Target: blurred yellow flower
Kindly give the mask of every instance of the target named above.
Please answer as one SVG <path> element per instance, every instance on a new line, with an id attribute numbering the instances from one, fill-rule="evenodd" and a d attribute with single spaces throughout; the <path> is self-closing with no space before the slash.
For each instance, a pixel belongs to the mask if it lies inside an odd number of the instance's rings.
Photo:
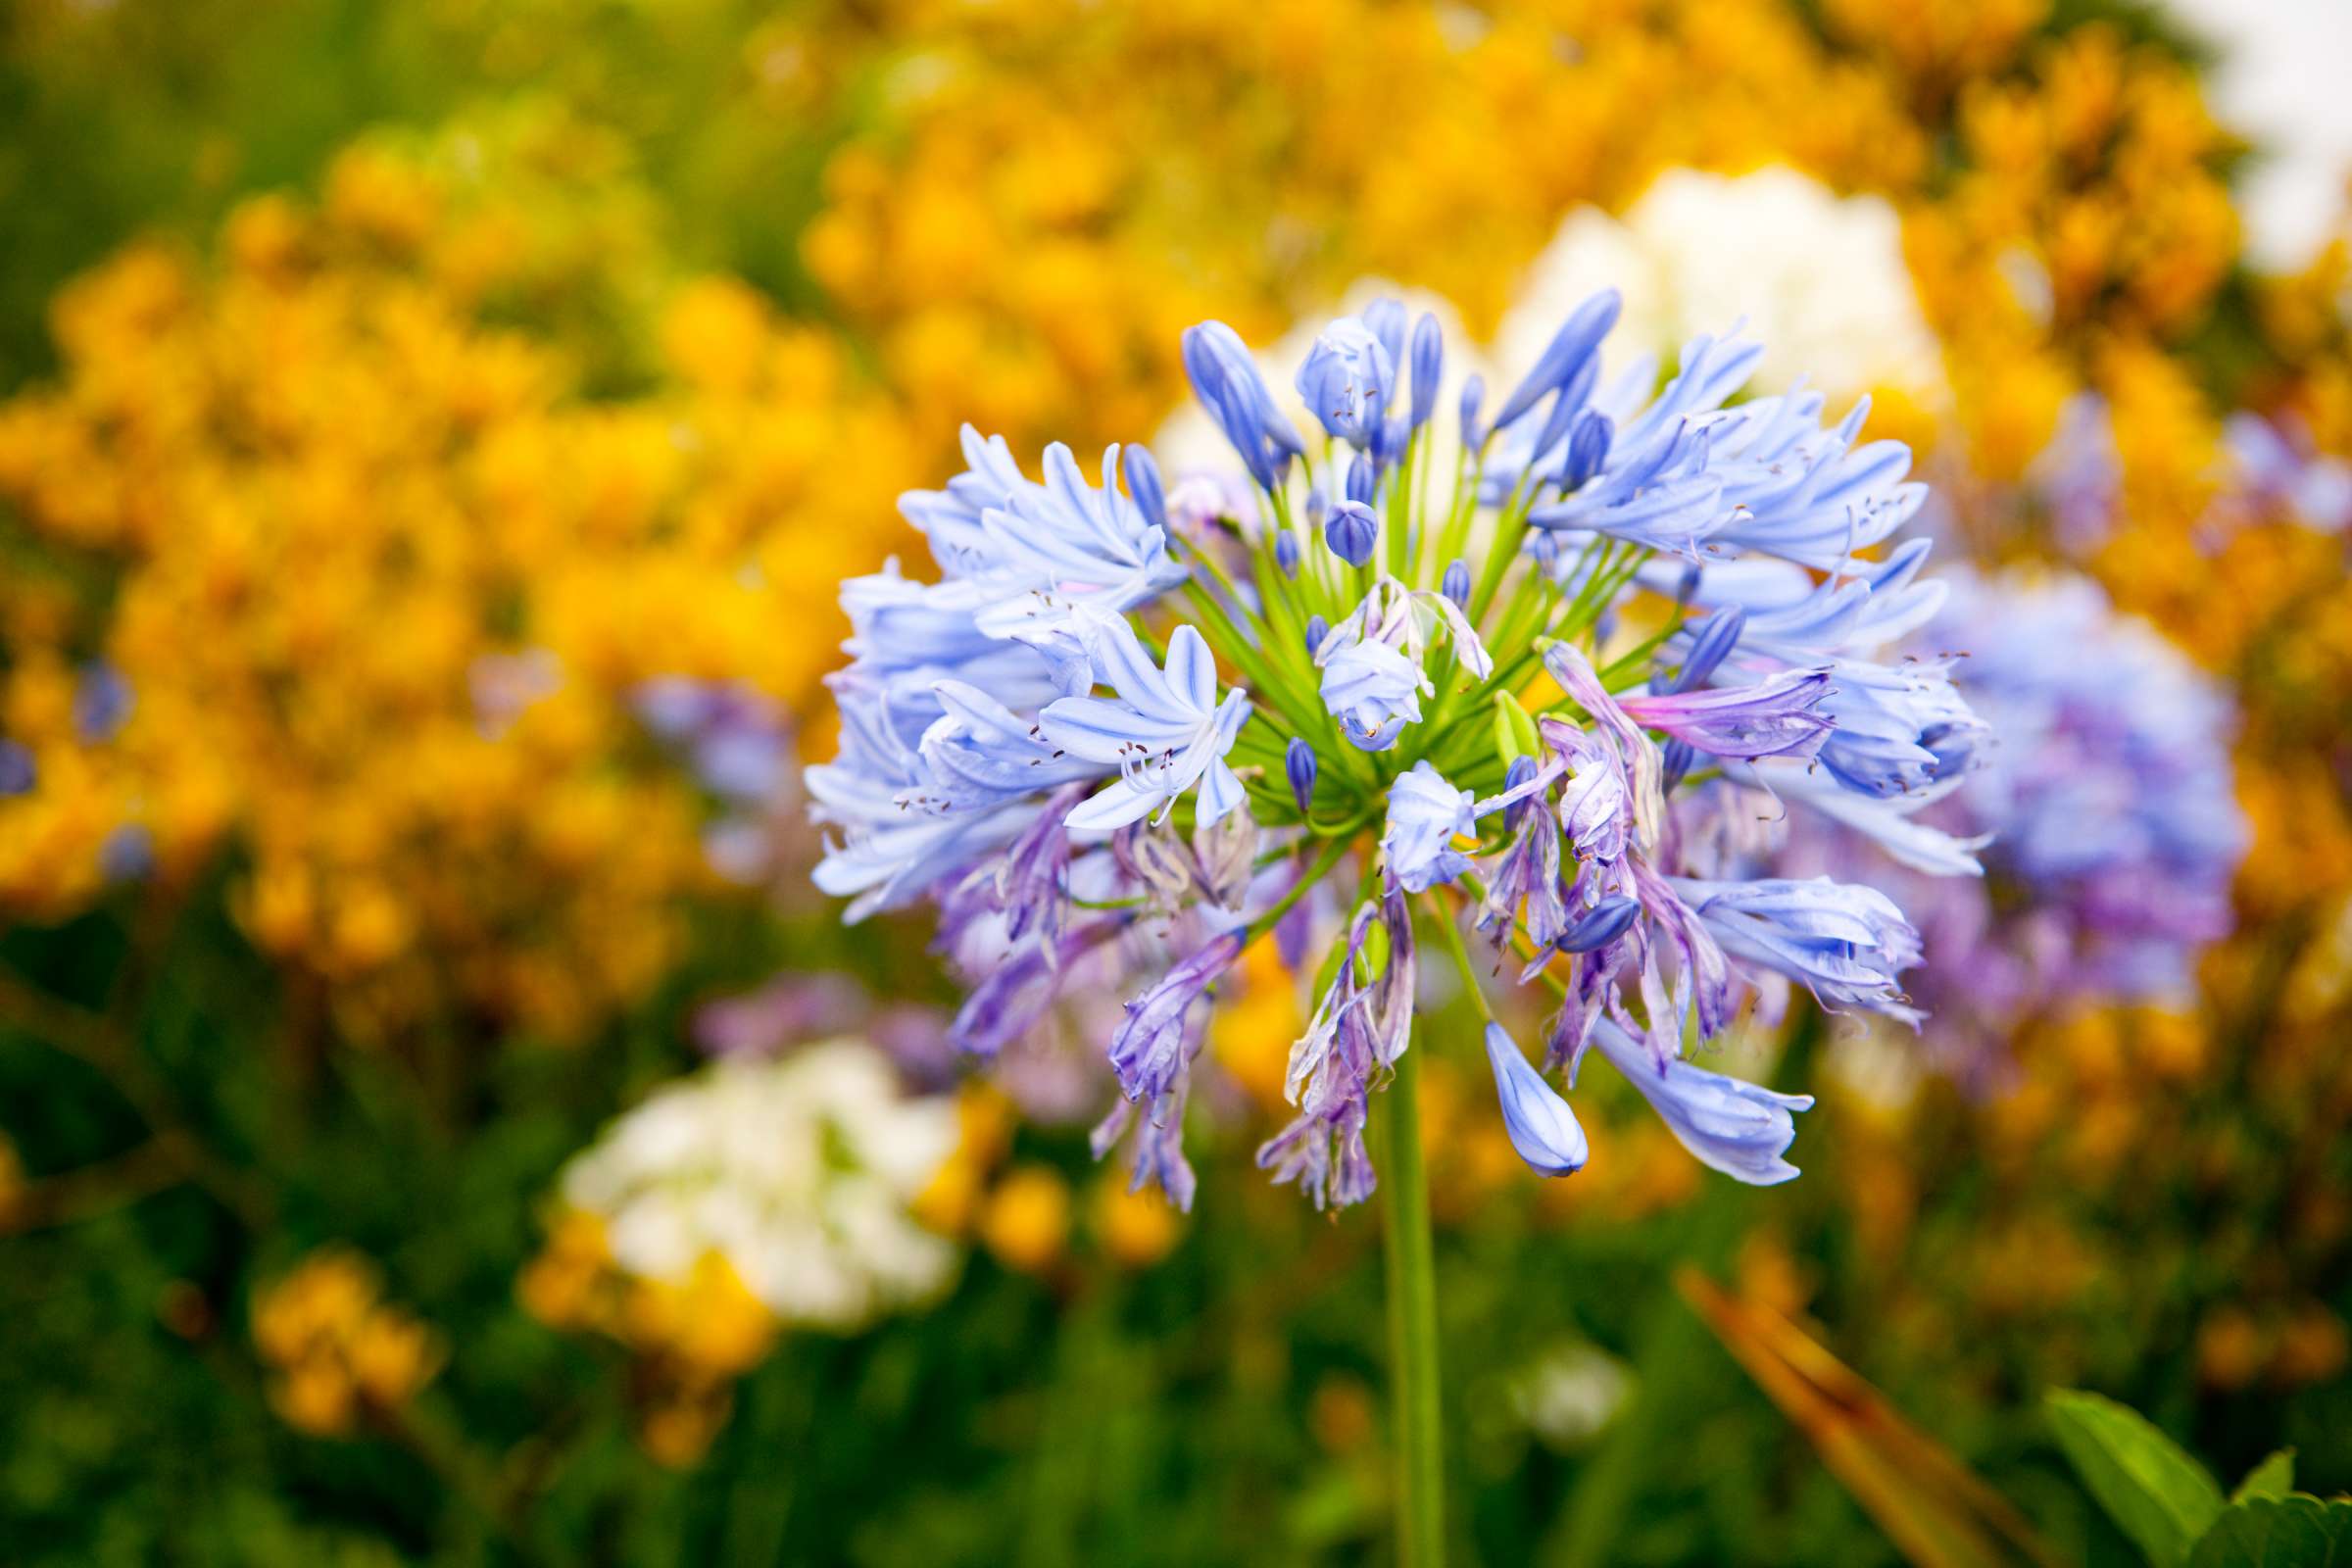
<path id="1" fill-rule="evenodd" d="M 1157 1262 L 1176 1247 L 1184 1232 L 1184 1219 L 1162 1194 L 1155 1191 L 1134 1191 L 1125 1171 L 1115 1166 L 1106 1170 L 1095 1181 L 1094 1231 L 1105 1252 L 1116 1262 L 1130 1268 L 1146 1268 Z"/>
<path id="2" fill-rule="evenodd" d="M 1071 1203 L 1068 1184 L 1057 1172 L 1044 1165 L 1023 1165 L 1008 1172 L 987 1196 L 978 1222 L 978 1235 L 991 1253 L 1006 1267 L 1029 1273 L 1042 1273 L 1057 1262 L 1066 1250 L 1071 1222 Z"/>
<path id="3" fill-rule="evenodd" d="M 348 1436 L 368 1411 L 395 1415 L 436 1375 L 446 1356 L 438 1335 L 403 1309 L 380 1300 L 381 1280 L 370 1262 L 346 1249 L 326 1248 L 314 1252 L 256 1298 L 251 1328 L 257 1351 L 273 1373 L 270 1386 L 271 1403 L 289 1424 L 318 1436 Z"/>

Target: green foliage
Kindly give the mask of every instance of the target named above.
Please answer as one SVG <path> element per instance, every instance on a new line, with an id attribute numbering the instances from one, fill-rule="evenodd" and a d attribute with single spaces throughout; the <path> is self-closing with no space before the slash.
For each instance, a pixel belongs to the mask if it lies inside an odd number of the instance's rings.
<path id="1" fill-rule="evenodd" d="M 2279 1496 L 2258 1496 L 2230 1506 L 2198 1544 L 2190 1562 L 2192 1568 L 2339 1568 L 2352 1563 L 2352 1500 L 2325 1501 L 2302 1494 Z"/>
<path id="2" fill-rule="evenodd" d="M 2233 1504 L 2261 1498 L 2277 1499 L 2286 1496 L 2293 1487 L 2294 1449 L 2286 1448 L 2273 1453 L 2248 1472 L 2230 1498 Z"/>
<path id="3" fill-rule="evenodd" d="M 2154 1565 L 2187 1564 L 2187 1568 L 2352 1568 L 2352 1499 L 2328 1500 L 2292 1492 L 2294 1449 L 2278 1449 L 2248 1472 L 2226 1505 L 2205 1468 L 2136 1412 L 2095 1394 L 2054 1390 L 2045 1403 L 2062 1447 L 2094 1496 Z"/>
<path id="4" fill-rule="evenodd" d="M 2057 1390 L 2047 1399 L 2048 1415 L 2061 1446 L 2094 1497 L 2157 1568 L 2178 1568 L 2225 1505 L 2218 1487 L 2205 1469 L 2137 1412 L 2096 1394 Z"/>

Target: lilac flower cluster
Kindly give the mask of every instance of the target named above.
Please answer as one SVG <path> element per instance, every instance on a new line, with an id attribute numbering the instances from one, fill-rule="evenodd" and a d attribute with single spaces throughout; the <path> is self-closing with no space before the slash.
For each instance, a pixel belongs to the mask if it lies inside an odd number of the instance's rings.
<path id="1" fill-rule="evenodd" d="M 1360 1202 L 1377 1183 L 1364 1135 L 1378 1094 L 1413 1051 L 1422 949 L 1452 957 L 1476 1006 L 1493 1016 L 1461 928 L 1557 999 L 1540 1067 L 1497 1022 L 1486 1036 L 1506 1131 L 1533 1169 L 1562 1176 L 1586 1162 L 1586 1139 L 1555 1082 L 1596 1046 L 1700 1160 L 1748 1183 L 1787 1180 L 1794 1112 L 1808 1105 L 1696 1064 L 1759 984 L 1804 984 L 1828 1006 L 1916 1017 L 1898 977 L 1921 957 L 1917 932 L 1882 893 L 1822 879 L 1724 877 L 1686 850 L 1682 803 L 1700 788 L 1821 813 L 1928 869 L 1974 874 L 1971 847 L 1917 814 L 1977 765 L 1985 729 L 1954 691 L 1944 661 L 1876 662 L 1936 611 L 1922 540 L 1881 551 L 1924 502 L 1900 444 L 1861 440 L 1864 407 L 1825 424 L 1822 398 L 1801 390 L 1740 402 L 1761 351 L 1737 337 L 1693 339 L 1668 379 L 1642 362 L 1603 375 L 1602 348 L 1620 309 L 1613 291 L 1584 302 L 1491 415 L 1475 377 L 1441 415 L 1446 346 L 1438 321 L 1386 300 L 1325 328 L 1295 373 L 1314 430 L 1293 425 L 1242 339 L 1213 320 L 1185 333 L 1184 365 L 1240 470 L 1186 476 L 1172 490 L 1143 447 L 1111 447 L 1092 475 L 1056 444 L 1033 479 L 1003 441 L 964 431 L 965 471 L 901 503 L 940 572 L 935 582 L 885 569 L 844 584 L 851 663 L 829 679 L 842 714 L 841 755 L 806 774 L 814 817 L 830 831 L 815 880 L 857 918 L 929 900 L 940 911 L 940 945 L 973 980 L 951 1032 L 964 1049 L 990 1057 L 1111 974 L 1146 970 L 1106 1043 L 1121 1096 L 1096 1146 L 1129 1141 L 1134 1177 L 1190 1203 L 1181 1127 L 1206 1005 L 1245 949 L 1270 937 L 1316 999 L 1286 1071 L 1296 1117 L 1259 1151 L 1259 1164 L 1323 1204 Z"/>
<path id="2" fill-rule="evenodd" d="M 1946 1065 L 1970 1078 L 1998 1072 L 2001 1045 L 2020 1021 L 2067 1004 L 2163 1000 L 2187 993 L 2196 953 L 2230 930 L 2230 883 L 2247 843 L 2247 825 L 2235 803 L 2229 744 L 2234 716 L 2224 691 L 2143 622 L 2117 613 L 2098 586 L 2077 576 L 1986 578 L 1953 572 L 1943 609 L 1914 636 L 1917 649 L 1967 648 L 1970 698 L 2001 736 L 1970 789 L 1924 813 L 1951 833 L 1985 842 L 1986 880 L 1945 883 L 1905 873 L 1847 831 L 1799 822 L 1774 860 L 1776 867 L 1856 876 L 1892 890 L 1917 920 L 1936 962 L 1916 989 L 1937 1016 L 1931 1038 Z"/>

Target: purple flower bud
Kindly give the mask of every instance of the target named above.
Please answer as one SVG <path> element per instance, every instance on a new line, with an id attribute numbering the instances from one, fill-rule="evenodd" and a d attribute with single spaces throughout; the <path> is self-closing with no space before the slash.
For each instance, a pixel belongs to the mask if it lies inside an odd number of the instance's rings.
<path id="1" fill-rule="evenodd" d="M 1378 469 L 1374 461 L 1359 453 L 1351 462 L 1346 479 L 1345 492 L 1346 500 L 1369 506 L 1376 496 Z"/>
<path id="2" fill-rule="evenodd" d="M 1330 632 L 1330 626 L 1327 618 L 1318 613 L 1310 615 L 1305 626 L 1303 640 L 1310 659 L 1316 657 Z"/>
<path id="3" fill-rule="evenodd" d="M 1164 491 L 1158 467 L 1151 453 L 1141 445 L 1129 445 L 1124 449 L 1122 466 L 1130 496 L 1148 522 L 1164 530 L 1169 527 Z"/>
<path id="4" fill-rule="evenodd" d="M 1554 944 L 1559 951 L 1572 954 L 1595 951 L 1621 938 L 1638 917 L 1641 907 L 1639 901 L 1628 896 L 1611 896 L 1574 919 Z"/>
<path id="5" fill-rule="evenodd" d="M 1330 501 L 1328 494 L 1320 485 L 1310 487 L 1304 505 L 1304 519 L 1309 527 L 1319 528 L 1328 515 Z"/>
<path id="6" fill-rule="evenodd" d="M 1433 416 L 1443 375 L 1444 362 L 1444 340 L 1442 328 L 1433 313 L 1424 313 L 1415 327 L 1411 348 L 1411 398 L 1410 424 L 1415 431 L 1427 423 Z"/>
<path id="7" fill-rule="evenodd" d="M 1568 1103 L 1526 1058 L 1513 1039 L 1498 1023 L 1489 1022 L 1485 1039 L 1507 1133 L 1515 1152 L 1538 1173 L 1548 1177 L 1565 1176 L 1581 1169 L 1589 1157 L 1589 1144 Z"/>
<path id="8" fill-rule="evenodd" d="M 1296 578 L 1300 557 L 1300 551 L 1296 534 L 1286 528 L 1277 534 L 1273 546 L 1275 562 L 1286 577 Z"/>
<path id="9" fill-rule="evenodd" d="M 1326 526 L 1325 539 L 1331 551 L 1351 565 L 1360 566 L 1371 558 L 1378 536 L 1378 521 L 1371 509 L 1360 502 L 1349 500 L 1337 503 Z"/>
<path id="10" fill-rule="evenodd" d="M 1571 490 L 1581 487 L 1599 471 L 1606 460 L 1613 442 L 1614 426 L 1610 416 L 1596 410 L 1587 410 L 1577 418 L 1570 435 L 1566 462 L 1561 476 L 1563 485 Z"/>
<path id="11" fill-rule="evenodd" d="M 1441 584 L 1441 593 L 1458 608 L 1467 611 L 1472 587 L 1470 572 L 1465 561 L 1457 558 L 1445 569 Z"/>
<path id="12" fill-rule="evenodd" d="M 1318 767 L 1316 755 L 1311 745 L 1302 738 L 1294 736 L 1289 742 L 1286 753 L 1286 770 L 1294 798 L 1302 815 L 1311 814 L 1311 805 Z"/>
<path id="13" fill-rule="evenodd" d="M 1465 382 L 1460 394 L 1459 407 L 1460 440 L 1464 450 L 1474 452 L 1484 444 L 1485 432 L 1478 421 L 1485 389 L 1482 375 L 1472 374 Z"/>

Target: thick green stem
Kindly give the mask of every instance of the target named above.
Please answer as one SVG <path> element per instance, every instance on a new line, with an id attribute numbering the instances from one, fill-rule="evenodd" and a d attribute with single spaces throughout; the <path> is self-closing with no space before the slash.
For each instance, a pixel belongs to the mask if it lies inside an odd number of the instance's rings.
<path id="1" fill-rule="evenodd" d="M 1441 1568 L 1445 1554 L 1443 1434 L 1432 1231 L 1417 1102 L 1419 1058 L 1426 1046 L 1416 1041 L 1398 1060 L 1394 1081 L 1377 1100 L 1384 1163 L 1382 1181 L 1391 1343 L 1393 1426 L 1396 1450 L 1397 1561 L 1404 1568 Z"/>

